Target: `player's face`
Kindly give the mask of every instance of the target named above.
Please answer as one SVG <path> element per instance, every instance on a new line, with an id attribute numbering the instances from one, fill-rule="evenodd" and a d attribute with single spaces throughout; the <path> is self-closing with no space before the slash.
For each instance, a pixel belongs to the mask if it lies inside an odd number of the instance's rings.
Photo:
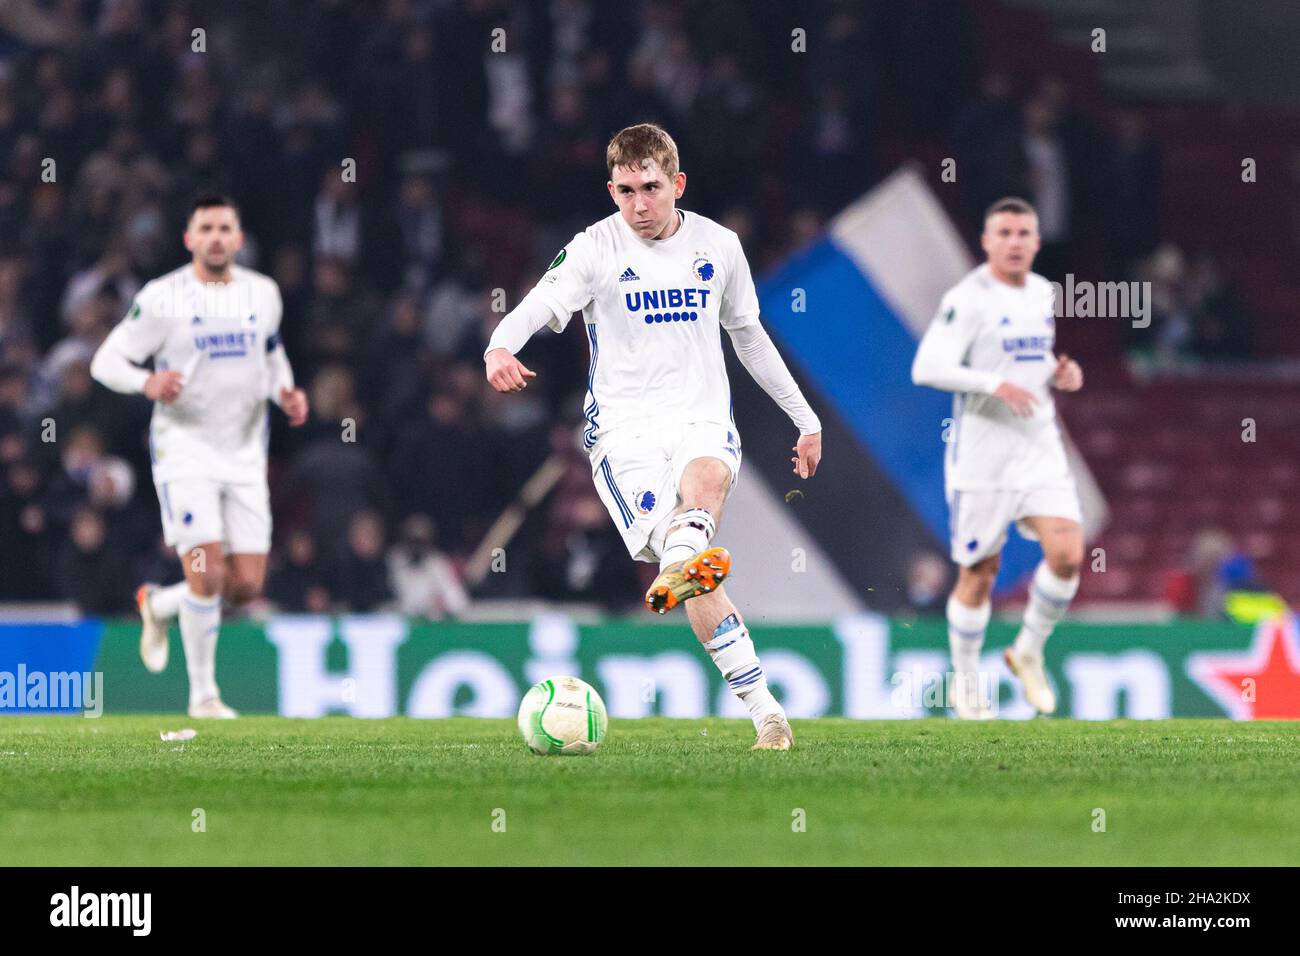
<path id="1" fill-rule="evenodd" d="M 1034 258 L 1040 246 L 1036 215 L 1011 212 L 999 212 L 987 218 L 981 243 L 993 271 L 1000 276 L 1019 281 L 1031 270 Z"/>
<path id="2" fill-rule="evenodd" d="M 228 207 L 210 207 L 197 210 L 192 215 L 184 235 L 185 246 L 207 271 L 217 273 L 224 272 L 230 265 L 243 243 L 243 235 L 238 218 L 234 210 Z"/>
<path id="3" fill-rule="evenodd" d="M 607 188 L 628 225 L 642 238 L 651 239 L 657 238 L 669 228 L 675 215 L 675 202 L 684 192 L 686 177 L 680 170 L 671 180 L 654 160 L 647 159 L 639 168 L 616 167 Z"/>

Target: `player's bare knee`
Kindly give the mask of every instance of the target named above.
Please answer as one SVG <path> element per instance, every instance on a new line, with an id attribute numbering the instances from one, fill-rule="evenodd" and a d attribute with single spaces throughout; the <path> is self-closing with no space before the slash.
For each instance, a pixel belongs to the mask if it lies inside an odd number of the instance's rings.
<path id="1" fill-rule="evenodd" d="M 224 599 L 228 604 L 237 605 L 243 605 L 257 598 L 261 591 L 261 583 L 255 580 L 243 578 L 231 578 L 224 591 Z"/>
<path id="2" fill-rule="evenodd" d="M 960 567 L 958 581 L 958 598 L 970 606 L 979 606 L 989 600 L 1000 565 L 1000 557 L 994 556 L 967 567 Z"/>
<path id="3" fill-rule="evenodd" d="M 1000 554 L 988 557 L 963 570 L 977 578 L 990 584 L 994 581 L 1000 569 Z"/>
<path id="4" fill-rule="evenodd" d="M 725 463 L 715 458 L 700 458 L 692 461 L 683 477 L 681 493 L 684 508 L 698 508 L 709 511 L 716 517 L 721 508 L 731 481 L 731 472 Z"/>
<path id="5" fill-rule="evenodd" d="M 178 550 L 178 556 L 186 579 L 195 593 L 207 596 L 221 593 L 228 576 L 225 560 L 220 545 L 200 545 L 184 550 Z"/>
<path id="6" fill-rule="evenodd" d="M 226 577 L 224 569 L 217 567 L 203 571 L 187 574 L 190 590 L 197 595 L 203 597 L 210 597 L 223 594 L 226 587 Z"/>
<path id="7" fill-rule="evenodd" d="M 972 575 L 964 589 L 963 597 L 967 599 L 962 602 L 972 607 L 979 607 L 990 599 L 993 588 L 993 578 L 982 575 Z"/>
<path id="8" fill-rule="evenodd" d="M 718 459 L 708 459 L 708 481 L 709 489 L 713 494 L 724 496 L 731 482 L 732 476 L 731 470 L 725 463 Z"/>
<path id="9" fill-rule="evenodd" d="M 1076 576 L 1080 571 L 1083 559 L 1081 547 L 1077 549 L 1071 548 L 1050 553 L 1045 556 L 1050 571 L 1057 577 L 1063 580 L 1067 580 Z"/>

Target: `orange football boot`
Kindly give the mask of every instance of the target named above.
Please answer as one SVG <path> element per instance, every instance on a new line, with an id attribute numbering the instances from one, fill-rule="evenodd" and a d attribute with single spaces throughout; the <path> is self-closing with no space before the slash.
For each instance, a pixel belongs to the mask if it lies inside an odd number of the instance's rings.
<path id="1" fill-rule="evenodd" d="M 661 572 L 645 595 L 645 602 L 649 610 L 662 614 L 670 610 L 683 601 L 715 590 L 729 574 L 731 563 L 730 553 L 724 547 L 711 547 L 695 555 L 688 560 L 670 565 Z"/>

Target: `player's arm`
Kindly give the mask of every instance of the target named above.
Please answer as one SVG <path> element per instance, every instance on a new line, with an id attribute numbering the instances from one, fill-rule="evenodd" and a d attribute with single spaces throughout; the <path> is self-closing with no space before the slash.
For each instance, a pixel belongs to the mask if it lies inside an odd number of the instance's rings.
<path id="1" fill-rule="evenodd" d="M 814 475 L 821 456 L 821 422 L 808 403 L 766 330 L 757 322 L 736 328 L 729 328 L 728 332 L 739 359 L 750 375 L 786 414 L 798 429 L 800 437 L 793 449 L 798 457 L 794 459 L 794 472 L 805 478 Z"/>
<path id="2" fill-rule="evenodd" d="M 274 332 L 269 335 L 266 341 L 266 358 L 269 374 L 269 399 L 282 409 L 288 418 L 290 425 L 296 427 L 306 423 L 309 413 L 309 404 L 305 391 L 295 386 L 293 371 L 279 334 L 282 317 L 282 302 L 276 286 L 274 298 L 275 303 Z"/>
<path id="3" fill-rule="evenodd" d="M 525 379 L 537 376 L 515 357 L 532 335 L 554 320 L 555 315 L 549 303 L 537 296 L 534 288 L 517 307 L 505 316 L 494 331 L 484 354 L 487 381 L 499 392 L 519 391 L 528 386 Z"/>
<path id="4" fill-rule="evenodd" d="M 511 312 L 505 316 L 494 331 L 484 354 L 487 381 L 499 392 L 518 392 L 527 386 L 526 379 L 536 375 L 515 357 L 531 337 L 547 325 L 558 333 L 563 331 L 574 312 L 585 307 L 594 296 L 592 276 L 596 252 L 594 242 L 584 233 L 579 233 L 557 256 L 538 283 Z"/>
<path id="5" fill-rule="evenodd" d="M 759 304 L 747 260 L 737 237 L 723 295 L 721 323 L 727 330 L 739 359 L 750 375 L 789 417 L 799 431 L 799 437 L 794 447 L 793 472 L 803 478 L 814 476 L 821 459 L 821 422 L 805 398 L 769 335 L 759 322 Z"/>
<path id="6" fill-rule="evenodd" d="M 1031 414 L 1035 399 L 1027 390 L 1001 379 L 995 372 L 973 369 L 963 364 L 965 356 L 976 335 L 976 317 L 972 308 L 950 294 L 944 297 L 939 310 L 922 339 L 913 362 L 911 373 L 913 384 L 956 393 L 988 394 L 998 397 L 1016 414 L 1022 416 Z"/>
<path id="7" fill-rule="evenodd" d="M 90 371 L 94 379 L 113 391 L 128 394 L 142 394 L 152 400 L 169 404 L 179 397 L 183 384 L 182 376 L 177 370 L 162 370 L 152 373 L 140 366 L 151 358 L 162 346 L 166 330 L 164 321 L 151 310 L 143 292 L 136 298 L 127 314 L 109 334 L 93 356 Z"/>
<path id="8" fill-rule="evenodd" d="M 270 399 L 284 411 L 291 426 L 300 426 L 306 422 L 309 412 L 309 404 L 305 391 L 295 386 L 292 368 L 284 348 L 277 336 L 267 341 L 267 360 L 270 371 Z"/>

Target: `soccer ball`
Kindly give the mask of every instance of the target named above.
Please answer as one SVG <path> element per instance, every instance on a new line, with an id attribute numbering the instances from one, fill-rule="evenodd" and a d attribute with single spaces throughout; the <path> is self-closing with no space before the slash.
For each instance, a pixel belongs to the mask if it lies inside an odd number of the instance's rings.
<path id="1" fill-rule="evenodd" d="M 541 755 L 588 755 L 594 753 L 606 734 L 608 720 L 605 705 L 597 692 L 589 685 L 574 677 L 561 676 L 547 679 L 532 686 L 524 697 L 519 709 L 517 723 L 525 743 L 533 753 Z"/>

